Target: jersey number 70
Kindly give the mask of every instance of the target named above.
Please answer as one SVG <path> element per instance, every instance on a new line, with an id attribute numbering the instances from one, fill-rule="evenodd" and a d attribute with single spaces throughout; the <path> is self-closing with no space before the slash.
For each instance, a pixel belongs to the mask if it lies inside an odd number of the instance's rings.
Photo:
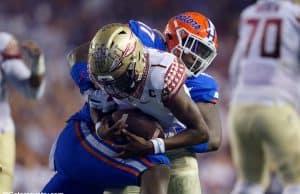
<path id="1" fill-rule="evenodd" d="M 264 20 L 256 19 L 250 19 L 246 20 L 245 24 L 250 26 L 251 27 L 250 34 L 247 44 L 245 55 L 248 56 L 250 50 L 255 38 L 258 42 L 260 51 L 259 52 L 261 57 L 279 58 L 280 56 L 281 34 L 281 27 L 282 21 L 283 20 L 274 18 L 275 19 L 268 19 Z M 257 30 L 260 24 L 261 25 L 262 25 L 263 30 L 258 33 Z"/>

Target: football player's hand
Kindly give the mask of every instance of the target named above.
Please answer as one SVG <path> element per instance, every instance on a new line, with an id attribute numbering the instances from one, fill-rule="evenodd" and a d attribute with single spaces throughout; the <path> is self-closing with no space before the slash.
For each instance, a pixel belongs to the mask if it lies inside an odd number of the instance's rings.
<path id="1" fill-rule="evenodd" d="M 105 116 L 101 121 L 101 126 L 99 126 L 96 130 L 97 135 L 103 139 L 109 139 L 113 136 L 122 134 L 121 133 L 121 130 L 126 128 L 129 125 L 127 125 L 125 120 L 121 118 L 111 126 L 109 126 L 109 118 L 108 120 Z"/>
<path id="2" fill-rule="evenodd" d="M 42 54 L 41 50 L 36 42 L 31 40 L 27 40 L 23 41 L 21 45 L 25 52 L 33 58 L 40 56 Z"/>
<path id="3" fill-rule="evenodd" d="M 153 144 L 142 137 L 136 135 L 124 129 L 122 129 L 122 134 L 126 136 L 130 141 L 128 144 L 122 145 L 117 145 L 113 144 L 112 146 L 116 148 L 121 150 L 121 152 L 114 156 L 116 157 L 123 158 L 127 158 L 140 156 L 148 154 L 153 154 Z"/>
<path id="4" fill-rule="evenodd" d="M 45 72 L 45 65 L 44 56 L 40 48 L 37 43 L 31 40 L 26 40 L 24 41 L 23 41 L 21 46 L 23 51 L 24 57 L 24 59 L 27 64 L 31 64 L 31 72 L 36 75 L 43 75 Z"/>

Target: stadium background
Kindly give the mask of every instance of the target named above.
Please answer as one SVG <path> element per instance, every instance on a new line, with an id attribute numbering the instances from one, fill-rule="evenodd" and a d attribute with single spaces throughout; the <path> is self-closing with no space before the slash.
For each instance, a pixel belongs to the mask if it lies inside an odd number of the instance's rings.
<path id="1" fill-rule="evenodd" d="M 79 91 L 75 86 L 70 77 L 66 59 L 66 55 L 71 48 L 89 40 L 102 25 L 113 22 L 119 22 L 126 23 L 130 19 L 140 20 L 152 27 L 162 30 L 170 17 L 184 11 L 197 11 L 203 13 L 212 20 L 216 27 L 219 41 L 218 56 L 209 68 L 208 72 L 216 78 L 220 86 L 220 110 L 223 126 L 223 141 L 220 151 L 213 153 L 199 155 L 200 172 L 203 189 L 203 194 L 227 194 L 232 187 L 236 177 L 232 164 L 227 136 L 228 132 L 227 121 L 228 102 L 230 98 L 230 87 L 228 83 L 228 66 L 237 36 L 238 19 L 241 10 L 254 1 L 250 0 L 162 0 L 85 0 L 11 0 L 7 1 L 0 1 L 0 31 L 12 32 L 20 40 L 27 38 L 35 40 L 40 44 L 45 54 L 47 65 L 47 92 L 39 102 L 26 99 L 14 90 L 10 89 L 10 102 L 12 106 L 12 113 L 17 129 L 17 162 L 15 174 L 15 191 L 24 192 L 38 192 L 52 174 L 48 169 L 48 155 L 51 145 L 59 131 L 63 128 L 68 117 L 82 106 L 83 100 L 80 96 Z"/>

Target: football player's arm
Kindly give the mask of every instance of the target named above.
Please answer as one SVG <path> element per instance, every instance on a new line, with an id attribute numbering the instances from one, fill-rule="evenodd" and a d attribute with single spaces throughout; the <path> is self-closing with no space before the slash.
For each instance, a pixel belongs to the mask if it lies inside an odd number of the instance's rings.
<path id="1" fill-rule="evenodd" d="M 217 150 L 220 146 L 222 137 L 222 131 L 221 122 L 218 110 L 217 104 L 202 102 L 198 102 L 197 105 L 199 109 L 203 116 L 204 120 L 206 123 L 208 127 L 209 141 L 206 143 L 200 144 L 199 146 L 197 145 L 190 148 L 194 151 L 203 153 L 205 152 L 209 152 Z M 202 145 L 202 151 L 197 150 L 201 148 Z"/>
<path id="2" fill-rule="evenodd" d="M 193 146 L 187 149 L 193 152 L 200 153 L 208 152 L 217 150 L 221 143 L 222 133 L 221 122 L 219 114 L 218 105 L 219 97 L 218 90 L 218 86 L 217 82 L 213 77 L 206 74 L 202 74 L 198 77 L 193 79 L 189 79 L 186 81 L 186 85 L 189 89 L 188 91 L 191 97 L 198 107 L 203 116 L 206 123 L 209 129 L 208 131 L 209 135 L 209 140 L 208 142 Z"/>
<path id="3" fill-rule="evenodd" d="M 27 96 L 33 98 L 38 98 L 42 96 L 44 92 L 45 82 L 44 80 L 45 70 L 44 56 L 38 45 L 34 42 L 30 40 L 23 42 L 22 46 L 22 50 L 19 46 L 18 42 L 14 37 L 7 34 L 6 38 L 10 39 L 7 45 L 2 53 L 3 63 L 1 64 L 6 78 L 10 83 Z M 25 62 L 31 66 L 30 70 L 25 64 Z M 23 51 L 23 56 L 21 52 L 21 51 Z"/>
<path id="4" fill-rule="evenodd" d="M 90 115 L 91 119 L 95 126 L 95 130 L 97 135 L 102 139 L 108 139 L 113 135 L 116 133 L 120 133 L 121 130 L 127 127 L 126 120 L 125 118 L 121 118 L 115 122 L 113 122 L 113 118 L 112 116 L 114 109 L 115 111 L 116 106 L 114 106 L 112 102 L 109 106 L 109 111 L 108 108 L 105 104 L 102 108 L 98 107 L 92 107 L 90 102 Z M 106 103 L 102 103 L 100 104 L 104 104 Z"/>
<path id="5" fill-rule="evenodd" d="M 72 68 L 73 65 L 77 63 L 83 62 L 86 63 L 88 59 L 88 54 L 89 46 L 90 42 L 85 42 L 87 43 L 84 43 L 79 46 L 74 48 L 68 53 L 67 58 L 68 63 L 70 68 Z"/>
<path id="6" fill-rule="evenodd" d="M 171 137 L 164 140 L 165 145 L 165 149 L 167 150 L 185 147 L 203 143 L 209 141 L 208 127 L 204 119 L 202 114 L 199 110 L 197 106 L 186 93 L 183 87 L 181 87 L 176 95 L 173 96 L 171 101 L 168 102 L 167 106 L 174 116 L 184 124 L 185 124 L 186 128 L 183 132 Z"/>
<path id="7" fill-rule="evenodd" d="M 108 101 L 108 96 L 103 94 L 104 93 L 100 90 L 89 90 L 87 94 L 87 99 L 86 101 L 88 102 L 90 110 L 90 115 L 92 120 L 94 124 L 99 123 L 105 113 L 113 111 L 116 107 L 116 103 L 112 100 L 113 101 Z"/>
<path id="8" fill-rule="evenodd" d="M 90 92 L 95 89 L 89 77 L 87 63 L 89 45 L 89 41 L 71 50 L 67 56 L 67 60 L 70 68 L 70 74 L 73 80 L 77 86 L 80 90 L 80 93 L 87 97 Z"/>
<path id="9" fill-rule="evenodd" d="M 124 150 L 115 156 L 116 157 L 126 158 L 135 156 L 139 156 L 147 154 L 152 154 L 163 153 L 168 150 L 187 147 L 198 144 L 206 142 L 209 140 L 208 132 L 208 128 L 197 106 L 185 92 L 183 87 L 179 88 L 181 89 L 175 91 L 176 93 L 171 96 L 164 102 L 169 109 L 174 115 L 178 119 L 186 125 L 187 129 L 180 133 L 172 137 L 166 139 L 156 138 L 149 140 L 149 141 L 130 132 L 126 130 L 122 130 L 123 133 L 129 137 L 132 141 L 125 145 L 120 145 L 112 144 L 113 147 L 118 148 Z"/>

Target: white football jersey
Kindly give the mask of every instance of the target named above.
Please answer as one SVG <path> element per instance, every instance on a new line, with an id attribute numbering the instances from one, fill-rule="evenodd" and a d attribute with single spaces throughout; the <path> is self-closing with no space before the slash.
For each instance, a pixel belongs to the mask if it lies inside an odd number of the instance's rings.
<path id="1" fill-rule="evenodd" d="M 177 61 L 177 58 L 173 55 L 169 53 L 160 51 L 154 49 L 146 48 L 147 67 L 148 71 L 144 76 L 142 81 L 143 83 L 141 88 L 137 90 L 137 92 L 135 95 L 125 99 L 120 100 L 116 99 L 115 100 L 120 106 L 124 108 L 133 107 L 138 108 L 145 113 L 150 115 L 157 119 L 165 130 L 166 131 L 172 127 L 179 126 L 184 126 L 181 122 L 180 123 L 163 103 L 164 99 L 168 103 L 167 101 L 171 102 L 172 97 L 177 94 L 179 90 L 184 83 L 186 77 L 185 66 Z"/>
<path id="2" fill-rule="evenodd" d="M 290 1 L 284 0 L 261 0 L 247 8 L 242 12 L 240 20 L 239 39 L 230 64 L 230 75 L 231 81 L 234 86 L 233 102 L 252 103 L 265 103 L 272 102 L 289 103 L 293 105 L 299 100 L 297 89 L 299 81 L 300 65 L 299 61 L 300 51 L 300 7 Z"/>

